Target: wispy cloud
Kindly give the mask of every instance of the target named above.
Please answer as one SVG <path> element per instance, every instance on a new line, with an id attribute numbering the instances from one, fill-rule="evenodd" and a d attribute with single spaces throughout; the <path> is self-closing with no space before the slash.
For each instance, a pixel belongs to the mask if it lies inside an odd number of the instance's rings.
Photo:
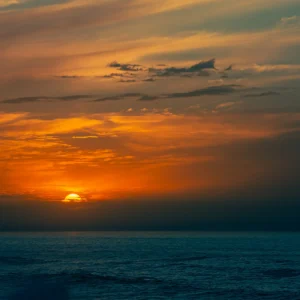
<path id="1" fill-rule="evenodd" d="M 90 98 L 94 98 L 96 96 L 90 95 L 70 95 L 66 96 L 59 96 L 55 97 L 43 96 L 23 97 L 17 98 L 8 99 L 1 102 L 0 103 L 11 104 L 17 104 L 33 102 L 55 101 L 72 101 Z"/>
<path id="2" fill-rule="evenodd" d="M 6 7 L 14 4 L 18 4 L 21 2 L 17 0 L 0 0 L 0 8 L 2 7 Z"/>
<path id="3" fill-rule="evenodd" d="M 124 100 L 129 98 L 134 99 L 140 101 L 152 101 L 161 99 L 172 98 L 185 98 L 205 96 L 214 96 L 212 95 L 219 96 L 226 95 L 238 92 L 241 87 L 242 86 L 234 84 L 232 85 L 219 85 L 206 87 L 201 89 L 184 92 L 179 92 L 167 94 L 162 94 L 152 95 L 140 93 L 134 93 L 136 92 L 131 93 L 119 94 L 96 99 L 91 101 L 95 102 L 114 101 Z"/>
<path id="4" fill-rule="evenodd" d="M 209 95 L 225 95 L 234 93 L 237 91 L 238 85 L 221 85 L 219 86 L 212 86 L 205 88 L 188 92 L 177 93 L 167 94 L 166 96 L 169 98 L 178 98 L 195 97 Z"/>
<path id="5" fill-rule="evenodd" d="M 141 65 L 135 64 L 125 64 L 119 63 L 116 61 L 109 63 L 107 67 L 116 68 L 121 71 L 131 71 L 135 72 L 138 71 L 142 71 L 143 69 Z"/>
<path id="6" fill-rule="evenodd" d="M 247 98 L 256 97 L 263 97 L 274 96 L 278 96 L 282 95 L 278 92 L 272 91 L 266 91 L 268 92 L 263 92 L 259 93 L 247 94 L 243 96 Z"/>
<path id="7" fill-rule="evenodd" d="M 126 94 L 122 94 L 111 96 L 109 96 L 101 98 L 95 99 L 94 102 L 95 102 L 112 101 L 125 99 L 126 98 L 133 98 L 138 97 L 142 95 L 141 93 L 124 93 Z"/>
<path id="8" fill-rule="evenodd" d="M 177 68 L 179 67 L 171 67 L 156 69 L 158 68 L 150 68 L 148 72 L 153 73 L 157 76 L 172 76 L 180 74 L 191 73 L 196 73 L 200 72 L 200 76 L 202 74 L 203 70 L 208 69 L 215 69 L 215 59 L 211 59 L 211 60 L 200 62 L 196 64 L 189 67 Z"/>
<path id="9" fill-rule="evenodd" d="M 142 101 L 153 101 L 158 99 L 160 97 L 158 96 L 144 95 L 142 96 L 137 100 Z"/>

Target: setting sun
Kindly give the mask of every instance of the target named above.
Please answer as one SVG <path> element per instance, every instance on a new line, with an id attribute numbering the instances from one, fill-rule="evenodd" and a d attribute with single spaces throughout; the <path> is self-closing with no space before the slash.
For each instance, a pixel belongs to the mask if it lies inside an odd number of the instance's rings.
<path id="1" fill-rule="evenodd" d="M 0 0 L 0 287 L 0 299 L 150 299 L 300 299 L 300 187 L 300 0 Z"/>
<path id="2" fill-rule="evenodd" d="M 63 201 L 64 202 L 82 202 L 83 200 L 78 194 L 72 193 L 68 195 L 67 195 Z"/>

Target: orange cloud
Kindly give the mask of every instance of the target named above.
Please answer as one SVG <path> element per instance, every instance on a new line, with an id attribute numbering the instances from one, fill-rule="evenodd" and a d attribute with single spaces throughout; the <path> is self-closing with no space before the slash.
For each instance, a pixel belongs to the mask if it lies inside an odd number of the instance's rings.
<path id="1" fill-rule="evenodd" d="M 104 198 L 119 197 L 126 194 L 162 192 L 163 193 L 176 189 L 181 190 L 199 188 L 206 189 L 214 184 L 229 184 L 218 180 L 216 172 L 206 178 L 201 170 L 211 163 L 213 170 L 222 156 L 222 149 L 239 141 L 253 141 L 273 137 L 284 132 L 293 132 L 293 127 L 284 125 L 288 122 L 297 122 L 300 118 L 299 114 L 271 114 L 255 116 L 251 115 L 198 115 L 154 114 L 130 116 L 111 114 L 88 115 L 54 120 L 44 120 L 28 115 L 22 120 L 8 115 L 1 118 L 10 122 L 1 128 L 0 179 L 3 184 L 0 189 L 0 193 L 24 193 L 52 199 L 61 199 L 68 192 L 81 192 L 93 199 L 98 195 Z M 76 132 L 85 131 L 86 136 L 94 138 L 74 139 Z M 180 181 L 177 171 L 187 168 L 184 180 Z"/>

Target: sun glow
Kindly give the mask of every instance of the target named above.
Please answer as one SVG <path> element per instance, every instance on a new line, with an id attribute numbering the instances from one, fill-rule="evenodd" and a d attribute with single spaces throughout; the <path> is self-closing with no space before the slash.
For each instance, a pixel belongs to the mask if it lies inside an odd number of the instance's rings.
<path id="1" fill-rule="evenodd" d="M 68 203 L 71 202 L 82 202 L 83 200 L 78 194 L 72 193 L 68 195 L 67 195 L 63 201 L 64 202 Z"/>

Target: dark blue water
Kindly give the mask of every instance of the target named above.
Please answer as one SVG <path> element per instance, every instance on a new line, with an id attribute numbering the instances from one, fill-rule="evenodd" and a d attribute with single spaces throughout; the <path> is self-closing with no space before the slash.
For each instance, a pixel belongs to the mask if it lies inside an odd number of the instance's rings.
<path id="1" fill-rule="evenodd" d="M 0 233 L 0 299 L 46 299 L 46 295 L 51 299 L 196 299 L 300 299 L 300 234 L 294 233 L 165 233 L 105 233 L 101 232 L 93 233 Z"/>

